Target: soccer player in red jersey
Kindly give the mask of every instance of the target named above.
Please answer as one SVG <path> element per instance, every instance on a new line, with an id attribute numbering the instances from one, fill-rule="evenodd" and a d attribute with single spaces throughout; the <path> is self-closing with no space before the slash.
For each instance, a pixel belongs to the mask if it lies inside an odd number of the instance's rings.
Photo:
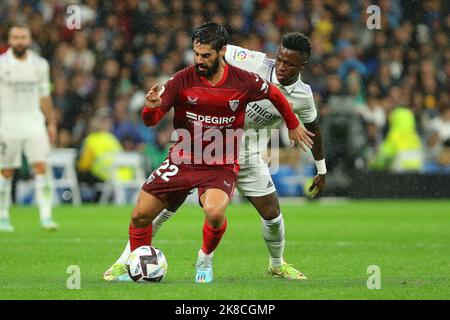
<path id="1" fill-rule="evenodd" d="M 227 224 L 225 210 L 229 203 L 236 185 L 239 166 L 237 162 L 241 135 L 244 124 L 246 106 L 248 102 L 269 99 L 283 117 L 289 130 L 290 140 L 312 147 L 311 133 L 302 127 L 283 94 L 275 87 L 257 75 L 229 65 L 223 60 L 229 36 L 225 28 L 214 23 L 205 23 L 196 30 L 193 37 L 194 65 L 180 71 L 159 90 L 157 85 L 153 86 L 147 97 L 146 108 L 160 108 L 164 113 L 174 107 L 174 127 L 177 131 L 179 138 L 169 152 L 167 159 L 150 176 L 142 188 L 135 207 L 132 212 L 129 234 L 131 251 L 141 246 L 151 244 L 153 219 L 171 203 L 180 203 L 191 189 L 198 188 L 199 199 L 205 214 L 205 222 L 203 228 L 203 243 L 198 255 L 195 282 L 205 283 L 213 281 L 212 262 L 213 252 L 218 245 L 226 229 Z"/>

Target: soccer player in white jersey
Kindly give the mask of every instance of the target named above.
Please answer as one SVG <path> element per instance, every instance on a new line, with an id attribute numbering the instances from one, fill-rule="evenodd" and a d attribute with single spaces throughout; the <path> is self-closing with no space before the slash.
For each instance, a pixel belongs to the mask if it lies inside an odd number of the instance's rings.
<path id="1" fill-rule="evenodd" d="M 247 104 L 245 126 L 249 143 L 241 146 L 239 162 L 240 168 L 237 187 L 240 193 L 248 199 L 256 209 L 262 218 L 262 233 L 269 252 L 269 274 L 278 277 L 292 279 L 306 279 L 303 273 L 284 261 L 283 256 L 285 241 L 285 231 L 283 218 L 275 188 L 267 165 L 261 157 L 262 148 L 266 148 L 268 141 L 261 143 L 263 139 L 268 139 L 267 131 L 259 129 L 275 128 L 281 124 L 281 117 L 269 100 L 264 100 Z M 316 119 L 317 113 L 310 86 L 302 82 L 300 73 L 306 65 L 311 51 L 311 46 L 307 37 L 300 33 L 295 32 L 284 35 L 275 60 L 268 58 L 264 53 L 252 51 L 228 44 L 225 57 L 226 61 L 230 64 L 255 73 L 279 87 L 293 107 L 294 111 L 302 122 L 307 130 L 315 134 L 312 138 L 314 143 L 311 150 L 316 163 L 317 173 L 309 189 L 312 198 L 325 187 L 326 167 L 323 152 L 321 133 Z M 129 280 L 125 267 L 125 263 L 130 253 L 129 243 L 121 256 L 104 274 L 104 279 L 108 281 L 115 280 Z M 153 222 L 153 236 L 157 232 L 160 226 L 172 216 L 181 204 L 180 203 L 162 211 Z"/>
<path id="2" fill-rule="evenodd" d="M 50 142 L 56 138 L 57 129 L 52 100 L 50 94 L 49 71 L 49 65 L 47 61 L 30 50 L 31 40 L 30 29 L 24 25 L 17 24 L 10 28 L 8 36 L 9 50 L 0 56 L 0 207 L 0 231 L 12 232 L 14 229 L 10 222 L 9 211 L 11 200 L 11 186 L 14 169 L 21 167 L 22 151 L 31 165 L 34 174 L 36 194 L 36 201 L 39 208 L 41 224 L 44 229 L 54 230 L 59 227 L 52 219 L 52 196 L 53 190 L 51 180 L 47 172 L 46 160 L 50 150 Z"/>

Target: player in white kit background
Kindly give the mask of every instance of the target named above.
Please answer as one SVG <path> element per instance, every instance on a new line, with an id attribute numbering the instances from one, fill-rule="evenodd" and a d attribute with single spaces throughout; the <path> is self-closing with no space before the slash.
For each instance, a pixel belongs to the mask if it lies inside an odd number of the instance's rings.
<path id="1" fill-rule="evenodd" d="M 39 208 L 41 225 L 44 229 L 54 230 L 59 227 L 52 219 L 52 211 L 53 189 L 46 162 L 50 151 L 50 142 L 55 142 L 57 131 L 56 122 L 52 100 L 50 95 L 49 66 L 47 61 L 29 49 L 32 42 L 30 29 L 24 25 L 17 24 L 11 27 L 8 34 L 8 50 L 0 56 L 0 167 L 1 171 L 0 180 L 0 231 L 15 231 L 9 220 L 9 212 L 11 201 L 11 188 L 14 169 L 20 167 L 23 153 L 31 165 L 34 176 L 36 193 L 36 201 Z"/>
<path id="2" fill-rule="evenodd" d="M 267 133 L 267 129 L 277 128 L 282 124 L 281 116 L 269 100 L 263 100 L 250 103 L 246 106 L 245 136 L 242 140 L 239 159 L 240 169 L 238 176 L 237 188 L 242 196 L 246 197 L 256 209 L 261 217 L 263 238 L 269 252 L 269 274 L 276 277 L 301 280 L 307 278 L 303 273 L 284 261 L 283 256 L 285 245 L 285 233 L 284 222 L 274 184 L 271 177 L 268 165 L 263 161 L 261 154 L 265 152 L 270 137 Z M 269 59 L 265 53 L 248 50 L 239 46 L 227 45 L 225 59 L 229 64 L 257 74 L 264 79 L 278 86 L 292 106 L 294 111 L 302 122 L 307 130 L 315 134 L 312 138 L 314 144 L 311 149 L 316 164 L 317 172 L 309 189 L 312 198 L 325 187 L 326 175 L 326 167 L 323 152 L 321 133 L 317 121 L 317 113 L 311 88 L 302 81 L 300 73 L 306 65 L 311 51 L 311 46 L 307 37 L 300 33 L 294 32 L 284 35 L 275 59 Z M 104 279 L 108 281 L 121 280 L 129 280 L 125 270 L 125 263 L 130 253 L 129 243 L 120 257 L 104 274 Z M 153 236 L 157 233 L 160 226 L 172 216 L 181 204 L 170 204 L 174 206 L 163 210 L 153 222 Z"/>

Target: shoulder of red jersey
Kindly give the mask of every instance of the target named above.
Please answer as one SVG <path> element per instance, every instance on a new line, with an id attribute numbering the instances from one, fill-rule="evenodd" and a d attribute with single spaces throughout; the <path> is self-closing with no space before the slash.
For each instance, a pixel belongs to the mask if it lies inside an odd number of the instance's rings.
<path id="1" fill-rule="evenodd" d="M 195 71 L 194 66 L 189 66 L 176 72 L 170 79 L 166 81 L 164 85 L 161 88 L 160 92 L 159 93 L 161 97 L 164 93 L 167 93 L 167 90 L 173 90 L 181 87 L 192 81 Z"/>
<path id="2" fill-rule="evenodd" d="M 177 80 L 175 81 L 183 80 L 187 78 L 193 76 L 191 75 L 195 74 L 195 67 L 193 66 L 189 66 L 187 67 L 182 69 L 175 73 L 167 82 L 168 82 L 172 80 Z"/>
<path id="3" fill-rule="evenodd" d="M 247 71 L 231 65 L 229 65 L 229 77 L 231 76 L 234 82 L 238 82 L 239 83 L 244 84 L 248 87 L 263 91 L 263 92 L 267 93 L 269 89 L 270 85 L 267 81 L 257 74 L 252 72 Z"/>
<path id="4" fill-rule="evenodd" d="M 255 85 L 261 85 L 267 81 L 262 78 L 262 77 L 255 73 L 247 71 L 237 67 L 230 65 L 229 66 L 229 76 L 230 76 L 239 80 L 245 83 L 255 83 Z"/>

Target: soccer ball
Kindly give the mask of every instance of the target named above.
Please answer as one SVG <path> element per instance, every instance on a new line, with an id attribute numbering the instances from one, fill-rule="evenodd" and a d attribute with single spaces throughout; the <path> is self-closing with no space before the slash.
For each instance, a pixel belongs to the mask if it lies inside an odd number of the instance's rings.
<path id="1" fill-rule="evenodd" d="M 130 255 L 126 263 L 127 267 L 128 273 L 132 280 L 136 282 L 160 282 L 164 277 L 167 271 L 168 266 L 164 254 L 158 249 L 154 247 L 150 246 L 141 246 L 133 251 Z"/>

